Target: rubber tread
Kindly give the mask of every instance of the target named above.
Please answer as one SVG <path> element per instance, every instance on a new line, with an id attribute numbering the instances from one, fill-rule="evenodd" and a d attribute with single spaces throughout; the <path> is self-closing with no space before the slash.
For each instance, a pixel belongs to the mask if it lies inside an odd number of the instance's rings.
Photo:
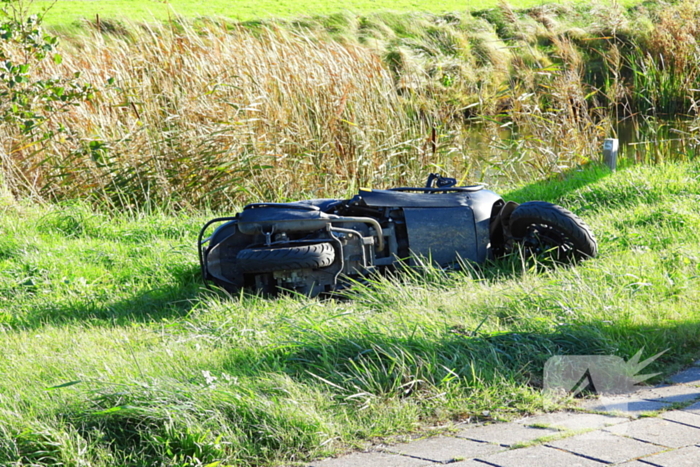
<path id="1" fill-rule="evenodd" d="M 510 218 L 510 231 L 514 238 L 527 236 L 529 226 L 545 225 L 551 228 L 567 237 L 574 249 L 574 259 L 582 259 L 596 256 L 598 252 L 597 242 L 590 228 L 577 215 L 562 207 L 551 203 L 540 201 L 534 201 L 521 204 L 514 210 Z"/>
<path id="2" fill-rule="evenodd" d="M 318 243 L 309 245 L 274 248 L 253 248 L 241 250 L 237 255 L 237 266 L 245 273 L 262 273 L 287 270 L 306 269 L 315 269 L 329 266 L 335 261 L 335 251 L 331 243 Z"/>

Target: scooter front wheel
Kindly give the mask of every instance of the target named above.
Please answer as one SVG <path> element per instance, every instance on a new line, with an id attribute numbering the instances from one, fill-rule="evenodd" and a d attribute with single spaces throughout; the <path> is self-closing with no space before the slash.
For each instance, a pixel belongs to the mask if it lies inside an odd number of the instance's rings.
<path id="1" fill-rule="evenodd" d="M 577 216 L 565 208 L 551 203 L 540 201 L 522 203 L 514 210 L 510 218 L 510 231 L 515 241 L 521 244 L 528 252 L 537 256 L 544 254 L 549 255 L 557 261 L 573 261 L 597 256 L 597 242 L 590 228 Z"/>
<path id="2" fill-rule="evenodd" d="M 330 266 L 335 261 L 335 251 L 331 243 L 318 243 L 299 246 L 250 248 L 242 250 L 237 254 L 237 266 L 245 273 L 264 273 L 277 271 L 301 269 L 316 269 Z"/>

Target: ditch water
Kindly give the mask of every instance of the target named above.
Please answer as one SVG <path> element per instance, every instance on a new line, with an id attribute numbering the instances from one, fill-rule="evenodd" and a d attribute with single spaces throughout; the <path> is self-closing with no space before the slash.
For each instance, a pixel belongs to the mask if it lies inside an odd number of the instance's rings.
<path id="1" fill-rule="evenodd" d="M 641 163 L 662 162 L 666 160 L 691 160 L 696 158 L 700 149 L 700 127 L 698 121 L 684 120 L 664 120 L 646 119 L 642 122 L 630 120 L 620 122 L 616 125 L 615 132 L 620 143 L 620 157 L 631 163 L 637 162 Z"/>
<path id="2" fill-rule="evenodd" d="M 611 127 L 609 137 L 619 139 L 618 164 L 622 166 L 639 163 L 660 163 L 666 161 L 683 161 L 696 159 L 700 151 L 700 121 L 685 119 L 667 120 L 645 118 L 643 119 L 624 119 Z M 502 179 L 527 177 L 533 164 L 530 156 L 523 155 L 524 149 L 533 153 L 538 151 L 529 148 L 526 140 L 534 138 L 530 135 L 523 135 L 511 126 L 504 126 L 487 128 L 480 124 L 464 127 L 464 133 L 461 138 L 465 143 L 464 151 L 470 153 L 477 163 L 473 172 L 481 182 L 488 182 L 495 179 Z M 539 142 L 541 152 L 556 152 L 560 142 L 543 140 Z M 602 161 L 602 139 L 598 148 L 589 147 L 585 149 L 593 159 Z M 561 166 L 551 168 L 567 169 L 565 161 Z"/>

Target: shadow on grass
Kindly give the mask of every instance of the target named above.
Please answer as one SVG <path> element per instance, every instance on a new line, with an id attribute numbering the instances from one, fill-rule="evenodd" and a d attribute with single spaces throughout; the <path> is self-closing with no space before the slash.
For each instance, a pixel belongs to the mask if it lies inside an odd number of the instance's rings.
<path id="1" fill-rule="evenodd" d="M 518 384 L 541 385 L 541 374 L 545 361 L 554 355 L 593 354 L 604 355 L 616 353 L 616 345 L 594 327 L 582 326 L 550 333 L 526 333 L 510 332 L 472 336 L 470 331 L 454 327 L 446 330 L 444 337 L 437 339 L 422 337 L 394 337 L 366 332 L 322 338 L 310 332 L 308 339 L 294 338 L 295 343 L 269 351 L 255 358 L 239 351 L 232 355 L 224 371 L 240 375 L 242 368 L 246 375 L 251 376 L 265 372 L 283 372 L 298 380 L 327 384 L 332 391 L 338 390 L 344 396 L 361 393 L 377 396 L 404 396 L 423 385 L 436 386 L 456 378 L 468 386 L 489 385 L 504 378 Z"/>
<path id="2" fill-rule="evenodd" d="M 21 316 L 16 318 L 16 327 L 24 329 L 33 329 L 49 323 L 56 325 L 80 322 L 103 323 L 122 325 L 134 322 L 150 322 L 186 316 L 196 303 L 202 287 L 198 264 L 173 268 L 170 272 L 167 283 L 151 288 L 139 287 L 135 283 L 133 292 L 120 299 L 110 299 L 111 293 L 107 291 L 99 291 L 93 295 L 77 295 L 60 303 L 41 301 L 32 306 Z"/>
<path id="3" fill-rule="evenodd" d="M 397 337 L 361 332 L 326 337 L 310 332 L 307 339 L 295 338 L 294 343 L 254 355 L 238 351 L 232 354 L 224 369 L 228 374 L 253 377 L 260 374 L 283 373 L 304 384 L 324 386 L 337 397 L 346 402 L 357 399 L 376 397 L 406 397 L 418 391 L 437 389 L 442 391 L 455 384 L 469 390 L 495 388 L 498 392 L 514 386 L 539 390 L 543 385 L 543 370 L 547 359 L 559 355 L 580 355 L 619 356 L 627 360 L 642 349 L 642 360 L 667 350 L 659 359 L 643 370 L 642 374 L 661 373 L 646 383 L 657 384 L 699 355 L 700 344 L 695 337 L 700 333 L 700 321 L 670 324 L 666 326 L 616 326 L 601 322 L 568 326 L 553 332 L 505 332 L 472 336 L 469 331 L 456 328 L 447 329 L 443 337 L 436 339 L 421 337 Z M 472 401 L 476 409 L 488 411 L 488 407 L 478 407 L 480 401 Z"/>

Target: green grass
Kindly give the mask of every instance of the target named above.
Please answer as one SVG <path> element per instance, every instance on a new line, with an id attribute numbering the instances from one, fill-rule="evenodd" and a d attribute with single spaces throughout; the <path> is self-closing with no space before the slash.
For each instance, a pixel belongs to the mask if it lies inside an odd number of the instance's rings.
<path id="1" fill-rule="evenodd" d="M 627 359 L 644 347 L 644 357 L 669 349 L 651 369 L 667 375 L 700 356 L 700 321 L 697 314 L 700 285 L 700 215 L 696 207 L 700 189 L 700 163 L 681 163 L 651 167 L 637 166 L 612 174 L 597 168 L 573 171 L 560 179 L 512 189 L 505 197 L 519 201 L 542 199 L 559 203 L 580 214 L 598 235 L 601 256 L 573 267 L 545 268 L 515 258 L 461 273 L 448 273 L 428 267 L 356 288 L 350 301 L 326 301 L 292 297 L 267 299 L 251 295 L 228 297 L 204 289 L 199 279 L 194 241 L 199 227 L 210 215 L 103 215 L 81 204 L 46 206 L 8 205 L 0 219 L 0 415 L 0 465 L 125 465 L 301 465 L 309 459 L 364 446 L 377 437 L 395 437 L 451 422 L 500 419 L 561 407 L 571 401 L 547 399 L 541 392 L 543 362 L 554 354 L 615 354 Z"/>
<path id="2" fill-rule="evenodd" d="M 66 0 L 59 0 L 53 6 L 45 19 L 46 24 L 54 26 L 70 24 L 81 19 L 94 20 L 97 14 L 102 19 L 121 19 L 141 21 L 164 20 L 179 16 L 193 18 L 205 16 L 227 18 L 239 21 L 251 21 L 274 18 L 291 18 L 312 15 L 328 15 L 341 12 L 366 13 L 387 10 L 402 12 L 415 12 L 420 11 L 437 13 L 481 10 L 498 6 L 500 0 L 473 0 L 468 2 L 453 0 L 438 2 L 427 2 L 415 0 L 355 0 L 348 2 L 333 0 L 316 0 L 301 2 L 290 0 L 264 0 L 253 2 L 238 0 L 229 1 L 221 0 L 211 1 L 171 0 L 166 2 L 127 0 L 102 0 L 93 2 Z M 546 3 L 541 0 L 515 0 L 508 3 L 517 8 L 533 7 Z M 51 3 L 47 1 L 35 1 L 33 8 L 39 11 Z M 635 0 L 626 0 L 618 3 L 628 6 L 639 2 Z M 588 3 L 578 0 L 569 3 Z"/>

